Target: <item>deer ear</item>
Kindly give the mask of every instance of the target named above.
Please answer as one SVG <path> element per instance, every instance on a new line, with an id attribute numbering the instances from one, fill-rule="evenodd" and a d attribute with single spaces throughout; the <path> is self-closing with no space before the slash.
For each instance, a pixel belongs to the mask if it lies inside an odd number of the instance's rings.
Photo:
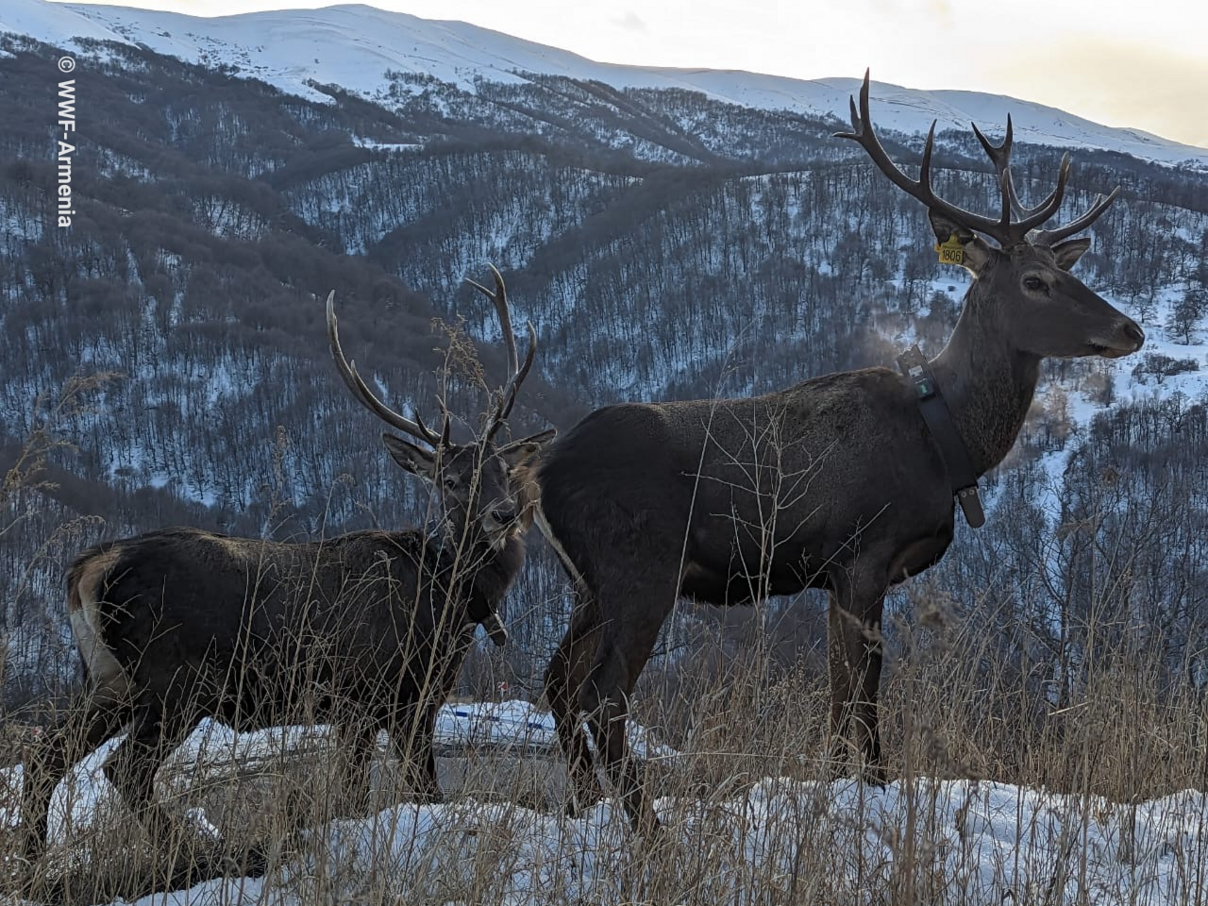
<path id="1" fill-rule="evenodd" d="M 1057 266 L 1063 270 L 1068 271 L 1072 268 L 1086 251 L 1091 247 L 1092 241 L 1090 237 L 1082 237 L 1059 243 L 1051 248 L 1055 258 Z"/>
<path id="2" fill-rule="evenodd" d="M 980 275 L 991 255 L 990 247 L 978 236 L 967 228 L 956 223 L 937 210 L 928 210 L 928 216 L 938 244 L 943 244 L 955 235 L 962 246 L 964 252 L 962 265 L 976 276 Z"/>
<path id="3" fill-rule="evenodd" d="M 524 464 L 540 451 L 542 447 L 555 437 L 557 433 L 557 429 L 549 429 L 519 440 L 514 441 L 499 449 L 499 454 L 510 469 Z"/>
<path id="4" fill-rule="evenodd" d="M 433 452 L 410 443 L 390 434 L 382 433 L 382 440 L 391 456 L 403 469 L 431 481 L 435 474 L 436 457 Z"/>

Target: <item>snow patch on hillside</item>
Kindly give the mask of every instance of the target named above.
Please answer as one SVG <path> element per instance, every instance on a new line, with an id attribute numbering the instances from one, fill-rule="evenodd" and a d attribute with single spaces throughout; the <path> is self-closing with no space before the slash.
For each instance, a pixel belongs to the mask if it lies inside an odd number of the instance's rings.
<path id="1" fill-rule="evenodd" d="M 1167 287 L 1159 293 L 1148 318 L 1142 320 L 1140 311 L 1128 311 L 1126 304 L 1118 306 L 1139 321 L 1146 334 L 1145 346 L 1137 354 L 1106 362 L 1114 384 L 1117 405 L 1126 402 L 1136 403 L 1146 400 L 1168 399 L 1178 396 L 1191 400 L 1201 399 L 1208 403 L 1208 327 L 1194 331 L 1186 344 L 1174 331 L 1174 307 L 1182 298 L 1183 290 Z M 1046 484 L 1051 498 L 1046 508 L 1056 521 L 1061 511 L 1058 495 L 1071 455 L 1077 447 L 1076 436 L 1088 430 L 1096 414 L 1109 412 L 1112 407 L 1095 400 L 1087 390 L 1064 387 L 1056 381 L 1048 385 L 1039 398 L 1042 403 L 1048 395 L 1065 394 L 1064 402 L 1074 436 L 1068 439 L 1062 449 L 1045 453 L 1041 460 L 1049 478 Z M 1179 373 L 1165 374 L 1147 369 L 1147 363 L 1164 360 L 1187 363 Z"/>

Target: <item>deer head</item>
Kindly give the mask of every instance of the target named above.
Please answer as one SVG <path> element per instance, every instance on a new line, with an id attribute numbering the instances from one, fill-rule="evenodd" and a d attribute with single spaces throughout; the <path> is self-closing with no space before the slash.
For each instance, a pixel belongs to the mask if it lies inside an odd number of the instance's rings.
<path id="1" fill-rule="evenodd" d="M 938 243 L 959 243 L 961 263 L 974 275 L 975 287 L 966 298 L 966 308 L 1013 348 L 1039 357 L 1124 356 L 1140 349 L 1146 337 L 1137 324 L 1075 278 L 1069 271 L 1090 246 L 1090 238 L 1068 238 L 1091 225 L 1117 197 L 1118 187 L 1105 197 L 1099 195 L 1086 213 L 1055 229 L 1039 229 L 1061 206 L 1070 169 L 1068 154 L 1063 156 L 1055 189 L 1035 207 L 1025 208 L 1016 194 L 1010 171 L 1012 129 L 1009 117 L 1004 143 L 994 147 L 974 124 L 974 133 L 995 166 L 1003 206 L 999 218 L 975 214 L 940 198 L 931 189 L 931 164 L 936 123 L 932 123 L 924 148 L 917 181 L 910 178 L 893 163 L 874 132 L 869 111 L 869 76 L 866 70 L 857 111 L 855 99 L 851 100 L 852 131 L 836 135 L 857 141 L 891 182 L 925 205 Z"/>
<path id="2" fill-rule="evenodd" d="M 440 494 L 451 541 L 484 540 L 494 549 L 500 549 L 526 527 L 531 503 L 522 500 L 521 485 L 514 477 L 557 432 L 551 429 L 500 446 L 494 439 L 511 412 L 517 394 L 532 365 L 537 345 L 535 330 L 529 323 L 529 346 L 523 363 L 519 362 L 503 278 L 493 266 L 494 291 L 470 280 L 472 285 L 491 299 L 498 315 L 508 356 L 509 372 L 505 385 L 494 393 L 492 408 L 483 434 L 465 445 L 450 442 L 451 415 L 441 400 L 442 427 L 438 433 L 427 426 L 417 413 L 411 420 L 389 408 L 370 391 L 352 363 L 345 358 L 339 339 L 332 292 L 326 302 L 329 346 L 338 371 L 355 398 L 380 419 L 419 443 L 384 432 L 382 438 L 388 452 L 401 467 L 431 483 Z"/>

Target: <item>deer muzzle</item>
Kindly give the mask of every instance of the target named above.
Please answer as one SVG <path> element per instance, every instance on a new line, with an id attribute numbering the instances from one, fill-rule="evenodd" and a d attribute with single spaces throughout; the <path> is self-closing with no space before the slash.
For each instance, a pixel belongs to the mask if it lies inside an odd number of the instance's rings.
<path id="1" fill-rule="evenodd" d="M 1106 358 L 1117 358 L 1132 354 L 1142 348 L 1146 338 L 1143 330 L 1131 319 L 1126 318 L 1119 326 L 1114 337 L 1107 341 L 1092 341 L 1092 348 L 1095 353 Z"/>
<path id="2" fill-rule="evenodd" d="M 487 633 L 492 642 L 498 647 L 502 647 L 507 643 L 508 635 L 506 630 L 496 614 L 492 612 L 480 622 Z"/>
<path id="3" fill-rule="evenodd" d="M 513 503 L 509 502 L 496 505 L 485 512 L 481 519 L 481 525 L 483 530 L 493 547 L 500 549 L 504 546 L 515 530 L 517 519 L 517 510 Z"/>

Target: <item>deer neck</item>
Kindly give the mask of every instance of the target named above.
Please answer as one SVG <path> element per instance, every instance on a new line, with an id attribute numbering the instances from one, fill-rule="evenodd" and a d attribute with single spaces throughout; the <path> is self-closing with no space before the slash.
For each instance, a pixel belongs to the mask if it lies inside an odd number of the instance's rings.
<path id="1" fill-rule="evenodd" d="M 494 545 L 480 532 L 470 532 L 463 536 L 451 535 L 444 538 L 443 553 L 446 558 L 452 558 L 452 575 L 462 588 L 469 587 L 470 616 L 480 620 L 488 610 L 492 612 L 505 595 L 522 568 L 525 552 L 523 540 L 519 533 L 512 535 L 500 546 Z"/>
<path id="2" fill-rule="evenodd" d="M 988 314 L 1003 311 L 1005 306 L 983 297 L 981 289 L 976 281 L 967 294 L 959 320 L 947 345 L 930 365 L 979 476 L 999 464 L 1014 444 L 1031 404 L 1040 374 L 1040 357 L 1016 348 L 1005 339 L 1009 333 Z"/>

